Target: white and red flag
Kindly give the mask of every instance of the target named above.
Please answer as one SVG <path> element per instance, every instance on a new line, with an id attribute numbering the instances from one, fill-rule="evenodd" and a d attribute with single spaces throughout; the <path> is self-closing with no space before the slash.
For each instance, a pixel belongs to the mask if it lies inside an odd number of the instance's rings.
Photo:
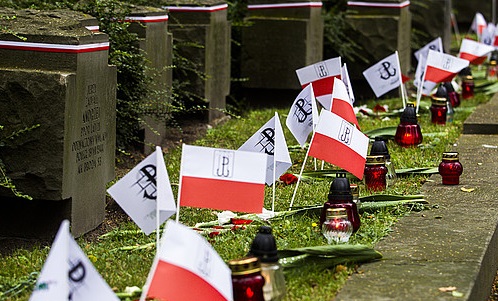
<path id="1" fill-rule="evenodd" d="M 262 213 L 263 207 L 267 162 L 268 156 L 262 153 L 231 150 L 188 145 L 184 144 L 182 150 L 180 177 L 179 197 L 178 206 L 186 206 L 254 213 Z"/>
<path id="2" fill-rule="evenodd" d="M 418 62 L 415 73 L 413 82 L 414 86 L 418 88 L 423 77 L 425 71 L 427 58 L 429 50 L 440 52 L 443 52 L 442 40 L 441 37 L 438 37 L 421 48 L 414 53 L 415 57 L 417 58 Z M 424 81 L 421 88 L 423 95 L 428 95 L 432 94 L 432 90 L 438 85 L 435 83 Z"/>
<path id="3" fill-rule="evenodd" d="M 341 69 L 341 76 L 342 80 L 344 83 L 346 85 L 350 100 L 354 105 L 355 99 L 355 98 L 352 87 L 351 81 L 349 75 L 348 69 L 346 63 L 344 63 Z"/>
<path id="4" fill-rule="evenodd" d="M 448 82 L 452 80 L 454 76 L 458 74 L 462 69 L 469 66 L 469 61 L 464 59 L 458 58 L 454 56 L 447 54 L 430 50 L 427 59 L 426 66 L 426 70 L 424 76 L 425 80 L 437 83 L 444 82 Z"/>
<path id="5" fill-rule="evenodd" d="M 304 88 L 303 88 L 294 101 L 286 118 L 286 125 L 301 147 L 304 147 L 309 135 L 318 121 L 318 110 L 313 89 L 313 84 L 311 83 Z"/>
<path id="6" fill-rule="evenodd" d="M 475 65 L 479 65 L 483 63 L 487 60 L 487 55 L 495 49 L 494 46 L 486 45 L 486 44 L 469 39 L 465 38 L 462 41 L 459 53 L 459 57 L 463 59 L 468 60 L 471 64 Z"/>
<path id="7" fill-rule="evenodd" d="M 338 166 L 348 171 L 360 179 L 362 179 L 366 160 L 369 138 L 349 122 L 337 115 L 329 111 L 322 110 L 310 145 L 309 156 L 317 158 Z"/>
<path id="8" fill-rule="evenodd" d="M 205 239 L 193 230 L 179 223 L 169 220 L 161 240 L 161 246 L 157 254 L 148 276 L 146 284 L 140 300 L 156 300 L 167 301 L 171 300 L 180 301 L 202 300 L 219 301 L 233 301 L 231 271 L 219 255 Z M 97 298 L 93 300 L 103 300 Z"/>
<path id="9" fill-rule="evenodd" d="M 486 28 L 483 32 L 481 40 L 481 42 L 487 45 L 494 45 L 496 33 L 496 25 L 492 23 L 489 23 Z"/>
<path id="10" fill-rule="evenodd" d="M 395 52 L 364 71 L 363 74 L 370 86 L 374 92 L 377 98 L 394 89 L 399 87 L 402 83 L 401 69 L 399 63 L 397 52 Z"/>
<path id="11" fill-rule="evenodd" d="M 356 125 L 357 129 L 359 126 L 353 106 L 348 94 L 346 85 L 344 84 L 342 80 L 334 80 L 334 89 L 332 93 L 331 111 L 346 120 Z"/>
<path id="12" fill-rule="evenodd" d="M 275 111 L 275 115 L 257 131 L 237 150 L 241 151 L 256 152 L 267 154 L 268 156 L 266 172 L 266 184 L 270 186 L 273 185 L 274 181 L 280 177 L 288 168 L 292 166 L 292 162 L 289 154 L 287 145 L 281 124 L 277 113 Z M 274 169 L 274 164 L 277 167 Z"/>
<path id="13" fill-rule="evenodd" d="M 471 25 L 471 30 L 476 33 L 479 39 L 480 41 L 481 39 L 481 37 L 484 31 L 487 26 L 487 23 L 484 17 L 481 13 L 477 12 L 475 15 Z"/>
<path id="14" fill-rule="evenodd" d="M 414 56 L 418 61 L 421 55 L 424 60 L 427 57 L 429 50 L 437 51 L 439 52 L 443 52 L 442 38 L 441 37 L 437 37 L 437 38 L 428 43 L 424 46 L 418 50 L 414 52 Z"/>
<path id="15" fill-rule="evenodd" d="M 325 109 L 330 110 L 330 99 L 332 92 L 334 79 L 337 78 L 341 79 L 341 58 L 339 57 L 334 58 L 319 62 L 296 70 L 297 75 L 300 83 L 303 88 L 310 83 L 313 83 L 313 87 L 316 98 Z"/>
<path id="16" fill-rule="evenodd" d="M 48 300 L 59 301 L 81 301 L 88 300 L 119 301 L 119 299 L 98 272 L 73 238 L 69 231 L 69 221 L 64 220 L 61 224 L 44 265 L 38 278 L 32 294 L 29 301 L 44 301 Z"/>
<path id="17" fill-rule="evenodd" d="M 160 147 L 156 147 L 156 151 L 147 157 L 111 187 L 107 191 L 142 230 L 147 235 L 157 229 L 158 225 L 163 223 L 176 212 L 176 207 L 172 190 L 166 167 L 162 150 Z M 156 220 L 158 214 L 160 220 Z"/>

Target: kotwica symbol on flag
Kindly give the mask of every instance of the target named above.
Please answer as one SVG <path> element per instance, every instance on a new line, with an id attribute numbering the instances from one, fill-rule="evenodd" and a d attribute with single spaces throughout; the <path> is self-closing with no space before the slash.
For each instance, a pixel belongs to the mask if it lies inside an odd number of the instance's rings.
<path id="1" fill-rule="evenodd" d="M 256 152 L 239 151 L 187 145 L 183 144 L 182 152 L 179 194 L 179 206 L 185 206 L 255 213 L 261 213 L 263 208 L 265 180 L 267 171 L 268 154 Z"/>
<path id="2" fill-rule="evenodd" d="M 330 103 L 330 97 L 332 93 L 333 86 L 333 82 L 335 78 L 341 79 L 341 58 L 339 57 L 334 58 L 319 62 L 296 70 L 297 75 L 302 88 L 306 87 L 308 84 L 313 83 L 313 87 L 315 96 L 322 106 L 328 110 L 330 110 L 329 106 L 326 105 Z"/>
<path id="3" fill-rule="evenodd" d="M 369 138 L 347 121 L 335 114 L 326 110 L 322 110 L 311 142 L 310 143 L 309 156 L 317 158 L 338 166 L 348 171 L 360 179 L 363 178 L 364 169 L 368 147 Z"/>
<path id="4" fill-rule="evenodd" d="M 136 166 L 127 174 L 107 190 L 108 192 L 141 229 L 147 236 L 157 228 L 158 224 L 156 220 L 157 212 L 159 212 L 159 224 L 161 224 L 176 212 L 176 207 L 173 194 L 162 151 L 160 147 L 156 147 L 156 151 L 150 155 Z"/>
<path id="5" fill-rule="evenodd" d="M 443 52 L 442 40 L 441 37 L 437 37 L 437 38 L 433 40 L 418 50 L 414 52 L 414 56 L 418 61 L 421 55 L 422 59 L 426 60 L 429 50 L 437 51 L 438 52 Z"/>
<path id="6" fill-rule="evenodd" d="M 383 59 L 374 65 L 365 70 L 363 74 L 369 84 L 374 92 L 377 98 L 394 89 L 399 87 L 402 83 L 401 74 L 397 52 Z"/>
<path id="7" fill-rule="evenodd" d="M 280 121 L 277 112 L 275 115 L 257 131 L 237 150 L 241 151 L 258 152 L 269 155 L 267 162 L 266 175 L 266 184 L 270 186 L 273 185 L 274 180 L 279 178 L 288 168 L 292 166 L 292 162 L 290 157 Z M 274 161 L 276 165 L 276 168 L 274 172 Z"/>
<path id="8" fill-rule="evenodd" d="M 69 232 L 69 221 L 64 220 L 61 224 L 44 265 L 41 271 L 32 294 L 29 300 L 34 301 L 59 300 L 78 301 L 91 300 L 114 301 L 118 301 L 119 299 L 100 275 L 83 252 Z"/>
<path id="9" fill-rule="evenodd" d="M 181 224 L 169 220 L 166 224 L 165 230 L 161 240 L 161 247 L 157 254 L 148 276 L 146 284 L 140 300 L 152 299 L 157 300 L 165 300 L 185 301 L 198 300 L 221 301 L 233 301 L 231 271 L 222 259 L 204 238 L 193 230 Z"/>
<path id="10" fill-rule="evenodd" d="M 311 83 L 302 89 L 292 104 L 286 119 L 286 125 L 302 148 L 305 144 L 309 135 L 313 130 L 314 126 L 318 121 L 318 111 L 313 89 L 313 84 Z"/>
<path id="11" fill-rule="evenodd" d="M 426 65 L 426 69 L 424 77 L 425 80 L 437 83 L 442 82 L 447 82 L 451 81 L 454 76 L 464 68 L 469 66 L 469 61 L 464 59 L 458 58 L 451 55 L 430 50 L 427 59 Z"/>

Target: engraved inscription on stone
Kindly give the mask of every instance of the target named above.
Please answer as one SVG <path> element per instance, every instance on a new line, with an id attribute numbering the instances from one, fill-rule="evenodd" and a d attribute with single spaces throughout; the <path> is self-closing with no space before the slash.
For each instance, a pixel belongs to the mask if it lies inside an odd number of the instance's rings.
<path id="1" fill-rule="evenodd" d="M 79 139 L 73 141 L 71 145 L 71 150 L 75 155 L 75 162 L 77 165 L 77 169 L 78 175 L 94 169 L 102 165 L 102 155 L 104 151 L 104 145 L 107 138 L 107 133 L 101 130 L 102 114 L 97 92 L 97 85 L 95 84 L 90 84 L 86 87 L 83 111 L 81 117 L 81 127 L 79 131 Z"/>

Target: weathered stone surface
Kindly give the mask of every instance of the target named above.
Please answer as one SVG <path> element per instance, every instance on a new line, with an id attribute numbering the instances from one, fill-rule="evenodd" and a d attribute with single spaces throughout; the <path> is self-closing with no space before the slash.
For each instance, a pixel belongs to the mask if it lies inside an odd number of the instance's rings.
<path id="1" fill-rule="evenodd" d="M 198 65 L 199 70 L 205 73 L 206 77 L 205 79 L 200 78 L 197 74 L 185 72 L 186 74 L 176 74 L 178 80 L 190 83 L 188 87 L 189 92 L 199 96 L 204 97 L 209 104 L 208 120 L 213 121 L 224 115 L 224 111 L 226 104 L 226 96 L 228 96 L 230 89 L 230 25 L 227 20 L 227 8 L 202 11 L 188 12 L 170 10 L 169 16 L 170 16 L 169 28 L 176 40 L 186 44 L 191 43 L 198 46 L 190 47 L 188 46 L 178 47 L 179 54 Z"/>
<path id="2" fill-rule="evenodd" d="M 498 135 L 463 135 L 457 140 L 454 150 L 459 152 L 460 160 L 464 168 L 459 185 L 447 186 L 441 184 L 441 175 L 435 174 L 422 188 L 425 198 L 433 207 L 429 210 L 411 214 L 397 222 L 392 233 L 376 245 L 376 249 L 383 254 L 383 259 L 378 262 L 364 265 L 359 269 L 362 273 L 353 275 L 334 300 L 455 300 L 451 293 L 438 291 L 442 287 L 456 286 L 456 291 L 464 294 L 459 300 L 488 300 L 498 265 L 498 218 L 496 214 L 497 192 L 496 183 L 498 179 L 496 155 L 496 148 L 483 146 L 487 145 L 498 146 Z M 467 119 L 482 119 L 490 111 L 495 111 L 496 95 L 491 102 L 481 106 Z M 461 187 L 474 188 L 472 192 L 462 192 Z M 497 121 L 493 118 L 491 122 Z"/>
<path id="3" fill-rule="evenodd" d="M 168 104 L 172 86 L 172 54 L 173 50 L 172 39 L 172 34 L 168 32 L 168 21 L 159 19 L 166 16 L 168 11 L 161 9 L 146 7 L 136 7 L 129 16 L 131 23 L 129 27 L 129 31 L 137 34 L 140 46 L 146 56 L 148 67 L 148 75 L 153 79 L 149 90 L 150 92 L 144 100 L 144 107 L 149 110 L 141 119 L 145 121 L 142 126 L 144 147 L 144 151 L 147 155 L 154 151 L 156 145 L 161 145 L 166 132 L 166 119 L 168 115 Z M 148 18 L 149 21 L 145 22 L 143 18 Z"/>
<path id="4" fill-rule="evenodd" d="M 298 7 L 284 7 L 257 9 L 250 9 L 246 20 L 250 25 L 242 29 L 242 39 L 241 77 L 249 80 L 242 83 L 245 88 L 256 89 L 285 89 L 300 90 L 300 85 L 294 70 L 323 60 L 323 30 L 324 26 L 320 7 L 313 7 L 306 2 L 300 2 Z M 280 5 L 291 2 L 268 1 L 264 3 L 260 1 L 249 1 L 249 5 L 267 4 L 272 5 Z"/>
<path id="5" fill-rule="evenodd" d="M 491 100 L 484 106 L 477 107 L 474 113 L 469 116 L 464 123 L 463 132 L 465 134 L 485 134 L 498 135 L 498 94 L 495 94 Z"/>
<path id="6" fill-rule="evenodd" d="M 39 124 L 38 128 L 21 135 L 2 148 L 1 157 L 6 166 L 8 174 L 19 189 L 36 199 L 26 206 L 6 201 L 5 206 L 9 208 L 1 211 L 0 223 L 10 220 L 9 227 L 2 226 L 3 235 L 30 236 L 34 233 L 50 234 L 49 224 L 65 218 L 70 219 L 73 235 L 80 235 L 96 227 L 104 219 L 105 195 L 105 184 L 114 178 L 116 69 L 107 65 L 108 51 L 104 49 L 89 51 L 67 51 L 55 52 L 50 50 L 21 48 L 9 49 L 0 46 L 0 108 L 0 120 L 7 133 Z M 80 23 L 77 13 L 64 11 L 38 14 L 33 11 L 20 11 L 10 29 L 27 39 L 23 43 L 41 43 L 45 45 L 63 45 L 80 46 L 108 42 L 107 35 L 89 31 Z M 45 204 L 55 210 L 41 217 L 35 213 L 42 212 Z M 2 34 L 0 40 L 19 41 L 15 36 Z M 37 221 L 29 224 L 33 232 L 24 232 L 27 221 Z M 16 217 L 18 223 L 26 224 L 16 228 L 11 217 Z M 33 217 L 28 216 L 29 212 L 34 213 Z M 37 28 L 32 33 L 29 28 Z"/>
<path id="7" fill-rule="evenodd" d="M 362 72 L 375 63 L 393 53 L 397 50 L 399 56 L 402 72 L 407 74 L 410 69 L 411 57 L 410 39 L 411 31 L 411 14 L 408 6 L 401 8 L 370 8 L 352 7 L 348 9 L 347 21 L 351 26 L 353 32 L 349 33 L 349 37 L 353 37 L 354 41 L 364 49 L 362 55 L 370 62 L 366 63 L 359 61 L 354 64 L 348 64 L 348 69 L 353 80 L 358 79 L 364 79 Z M 395 2 L 403 2 L 401 1 L 392 1 Z"/>

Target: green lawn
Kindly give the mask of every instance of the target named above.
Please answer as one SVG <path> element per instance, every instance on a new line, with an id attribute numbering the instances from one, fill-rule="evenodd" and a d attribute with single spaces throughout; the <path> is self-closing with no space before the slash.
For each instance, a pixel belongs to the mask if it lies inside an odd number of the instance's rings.
<path id="1" fill-rule="evenodd" d="M 133 222 L 124 222 L 106 235 L 91 241 L 80 238 L 78 243 L 110 286 L 118 292 L 124 291 L 127 286 L 143 287 L 155 253 L 155 235 L 144 236 Z M 427 106 L 427 98 L 421 108 L 419 120 L 425 138 L 421 146 L 413 148 L 401 148 L 392 141 L 387 142 L 395 168 L 434 167 L 439 164 L 442 152 L 450 149 L 461 133 L 463 122 L 477 104 L 487 101 L 489 96 L 478 93 L 474 99 L 462 101 L 462 105 L 455 109 L 454 122 L 445 126 L 431 125 Z M 251 111 L 239 118 L 233 118 L 224 124 L 209 130 L 204 138 L 197 141 L 195 145 L 236 149 L 278 111 L 294 164 L 289 171 L 298 175 L 306 151 L 295 147 L 297 143 L 285 126 L 285 119 L 288 110 L 268 108 Z M 355 263 L 350 263 L 326 269 L 319 265 L 310 265 L 286 270 L 288 292 L 285 300 L 331 300 L 349 275 L 355 272 Z M 0 300 L 27 300 L 31 292 L 32 273 L 40 271 L 50 248 L 35 245 L 31 248 L 21 248 L 7 256 L 0 256 Z M 325 245 L 326 241 L 317 226 L 318 216 L 310 212 L 270 221 L 279 249 Z M 410 206 L 399 206 L 365 210 L 361 214 L 362 225 L 359 231 L 351 237 L 349 244 L 361 244 L 372 247 L 383 237 L 389 234 L 391 228 L 398 219 L 414 210 L 422 210 L 424 205 Z M 208 239 L 225 261 L 245 256 L 260 224 L 255 222 L 244 229 L 226 232 Z M 304 206 L 321 205 L 325 202 L 332 178 L 310 178 L 300 184 L 294 206 Z M 383 193 L 401 195 L 417 195 L 428 176 L 414 175 L 401 178 Z M 181 207 L 180 222 L 193 227 L 196 223 L 216 220 L 216 211 Z M 396 116 L 385 119 L 381 117 L 359 118 L 360 127 L 364 132 L 382 127 L 397 126 L 400 117 Z M 178 181 L 181 150 L 176 149 L 164 155 L 175 195 Z M 279 183 L 276 187 L 276 211 L 287 211 L 295 185 L 286 186 Z M 372 108 L 377 104 L 388 105 L 390 111 L 402 107 L 400 98 L 366 102 L 367 107 Z M 272 188 L 266 187 L 265 208 L 271 209 Z M 358 179 L 352 179 L 360 185 L 361 197 L 370 194 Z M 306 170 L 313 170 L 312 159 L 309 159 Z M 325 164 L 327 170 L 335 167 Z"/>

